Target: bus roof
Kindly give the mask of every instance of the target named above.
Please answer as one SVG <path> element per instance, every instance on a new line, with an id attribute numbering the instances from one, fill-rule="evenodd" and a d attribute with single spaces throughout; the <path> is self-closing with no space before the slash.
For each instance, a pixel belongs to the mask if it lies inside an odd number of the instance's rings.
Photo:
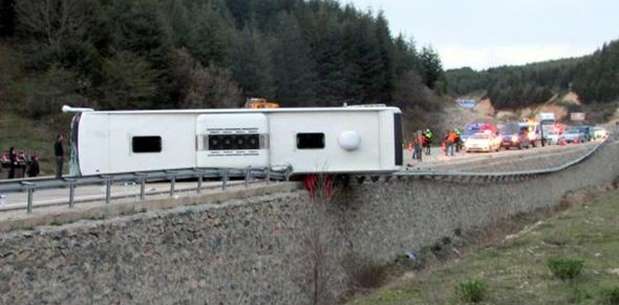
<path id="1" fill-rule="evenodd" d="M 387 110 L 391 110 L 397 113 L 401 112 L 400 108 L 387 106 L 374 106 L 370 107 L 356 106 L 348 106 L 344 107 L 333 107 L 295 108 L 259 108 L 261 109 L 249 108 L 219 109 L 172 109 L 150 110 L 119 110 L 97 111 L 92 109 L 63 107 L 63 112 L 71 112 L 95 114 L 214 114 L 237 113 L 283 113 L 306 112 L 371 112 Z"/>

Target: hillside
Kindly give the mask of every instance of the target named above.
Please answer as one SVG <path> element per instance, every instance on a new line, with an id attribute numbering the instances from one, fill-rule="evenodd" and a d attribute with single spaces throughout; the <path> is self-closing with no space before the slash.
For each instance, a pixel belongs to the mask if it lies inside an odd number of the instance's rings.
<path id="1" fill-rule="evenodd" d="M 577 94 L 583 104 L 610 103 L 619 100 L 619 40 L 603 45 L 599 50 L 592 54 L 584 57 L 563 59 L 517 66 L 506 66 L 477 71 L 467 68 L 446 71 L 446 76 L 448 83 L 448 92 L 456 97 L 474 92 L 484 92 L 491 101 L 496 109 L 519 109 L 548 102 L 556 95 L 563 95 L 571 91 Z"/>
<path id="2" fill-rule="evenodd" d="M 0 115 L 0 152 L 8 151 L 10 147 L 14 147 L 18 151 L 23 151 L 29 155 L 36 154 L 40 160 L 41 175 L 52 175 L 55 170 L 55 165 L 53 157 L 53 148 L 55 137 L 58 133 L 68 134 L 68 127 L 71 116 L 56 116 L 53 120 L 37 121 L 22 117 L 12 113 L 2 112 Z M 0 175 L 0 179 L 6 176 L 6 168 Z"/>
<path id="3" fill-rule="evenodd" d="M 280 102 L 284 106 L 338 106 L 342 104 L 381 103 L 398 106 L 406 111 L 421 107 L 440 108 L 434 96 L 445 84 L 440 59 L 432 48 L 418 48 L 406 37 L 393 35 L 383 14 L 360 10 L 331 0 L 89 0 L 51 0 L 52 6 L 37 0 L 0 0 L 0 106 L 35 120 L 57 112 L 63 103 L 100 109 L 170 108 L 206 108 L 239 107 L 248 97 L 263 97 Z"/>

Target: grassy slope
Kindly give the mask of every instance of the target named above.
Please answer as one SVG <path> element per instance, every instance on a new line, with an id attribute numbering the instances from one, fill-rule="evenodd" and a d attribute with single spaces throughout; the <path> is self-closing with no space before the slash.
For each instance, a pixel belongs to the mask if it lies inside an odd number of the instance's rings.
<path id="1" fill-rule="evenodd" d="M 425 273 L 416 275 L 411 279 L 401 280 L 373 293 L 353 300 L 347 304 L 364 305 L 445 304 L 460 304 L 454 294 L 454 287 L 461 281 L 474 278 L 486 281 L 489 286 L 487 304 L 600 304 L 601 289 L 619 286 L 619 191 L 614 191 L 589 204 L 575 206 L 543 222 L 532 230 L 498 246 L 488 247 Z M 563 282 L 553 277 L 545 265 L 548 258 L 557 256 L 582 258 L 586 261 L 583 274 L 572 282 Z"/>
<path id="2" fill-rule="evenodd" d="M 53 144 L 55 139 L 55 135 L 59 132 L 53 125 L 45 122 L 38 122 L 24 118 L 9 112 L 0 113 L 0 151 L 8 151 L 11 146 L 14 146 L 18 151 L 22 150 L 28 153 L 35 153 L 40 157 L 41 175 L 50 175 L 54 173 Z M 6 173 L 4 169 L 0 177 L 4 177 Z"/>

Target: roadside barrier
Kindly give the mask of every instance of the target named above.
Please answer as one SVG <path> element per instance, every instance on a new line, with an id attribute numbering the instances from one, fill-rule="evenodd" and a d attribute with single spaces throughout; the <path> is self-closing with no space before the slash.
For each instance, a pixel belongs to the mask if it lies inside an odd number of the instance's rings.
<path id="1" fill-rule="evenodd" d="M 137 196 L 140 200 L 145 200 L 147 195 L 161 195 L 161 192 L 146 194 L 146 184 L 153 182 L 165 182 L 169 183 L 168 195 L 173 198 L 178 191 L 175 185 L 182 180 L 195 180 L 196 186 L 188 191 L 194 191 L 199 194 L 205 189 L 220 188 L 224 190 L 230 186 L 232 180 L 241 181 L 240 185 L 247 187 L 251 184 L 263 182 L 267 184 L 271 181 L 289 181 L 292 168 L 273 169 L 269 168 L 249 168 L 243 169 L 221 168 L 189 168 L 185 169 L 128 173 L 109 175 L 75 177 L 30 179 L 21 179 L 9 180 L 0 182 L 0 201 L 4 206 L 0 206 L 0 212 L 19 210 L 24 208 L 6 206 L 6 193 L 26 193 L 26 212 L 31 213 L 34 208 L 41 207 L 46 205 L 35 205 L 35 193 L 40 190 L 59 189 L 68 189 L 66 205 L 70 208 L 74 208 L 76 203 L 75 194 L 77 187 L 105 185 L 105 195 L 103 200 L 107 205 L 113 200 L 112 189 L 115 183 L 127 183 L 139 185 L 139 192 Z M 536 176 L 557 173 L 582 162 L 591 157 L 607 140 L 595 145 L 580 157 L 558 166 L 547 168 L 519 171 L 489 172 L 472 172 L 452 170 L 438 170 L 404 171 L 391 174 L 379 175 L 353 175 L 355 179 L 347 179 L 347 181 L 356 180 L 359 184 L 371 182 L 376 183 L 381 181 L 388 182 L 394 179 L 400 180 L 406 178 L 429 179 L 440 181 L 466 183 L 496 183 L 529 179 Z M 209 179 L 216 180 L 220 185 L 205 187 L 204 182 Z"/>
<path id="2" fill-rule="evenodd" d="M 177 192 L 176 185 L 179 180 L 196 180 L 196 186 L 193 190 L 199 194 L 205 189 L 214 187 L 204 187 L 205 180 L 212 179 L 221 183 L 215 187 L 224 190 L 230 186 L 231 179 L 244 180 L 241 184 L 247 187 L 251 184 L 262 182 L 267 184 L 271 181 L 285 181 L 290 178 L 291 168 L 278 169 L 264 168 L 248 168 L 244 169 L 218 168 L 196 168 L 128 173 L 108 175 L 75 177 L 28 179 L 14 179 L 0 182 L 0 195 L 4 201 L 7 193 L 26 193 L 26 213 L 32 213 L 33 208 L 37 207 L 35 203 L 35 191 L 55 189 L 68 189 L 68 208 L 73 208 L 76 202 L 75 197 L 75 192 L 78 187 L 104 185 L 106 190 L 104 200 L 107 205 L 112 201 L 112 188 L 115 183 L 135 184 L 139 185 L 139 199 L 144 200 L 147 194 L 146 189 L 146 184 L 152 182 L 169 182 L 169 196 L 174 197 Z M 0 206 L 0 212 L 11 211 L 24 208 Z"/>

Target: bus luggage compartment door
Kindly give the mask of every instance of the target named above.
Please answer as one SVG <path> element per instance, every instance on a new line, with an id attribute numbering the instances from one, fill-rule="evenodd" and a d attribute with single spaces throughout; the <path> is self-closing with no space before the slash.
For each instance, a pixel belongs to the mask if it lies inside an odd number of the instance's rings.
<path id="1" fill-rule="evenodd" d="M 249 167 L 260 168 L 269 166 L 269 147 L 268 124 L 266 115 L 261 113 L 230 113 L 226 114 L 207 114 L 198 116 L 196 127 L 197 166 L 213 168 L 245 168 Z"/>

